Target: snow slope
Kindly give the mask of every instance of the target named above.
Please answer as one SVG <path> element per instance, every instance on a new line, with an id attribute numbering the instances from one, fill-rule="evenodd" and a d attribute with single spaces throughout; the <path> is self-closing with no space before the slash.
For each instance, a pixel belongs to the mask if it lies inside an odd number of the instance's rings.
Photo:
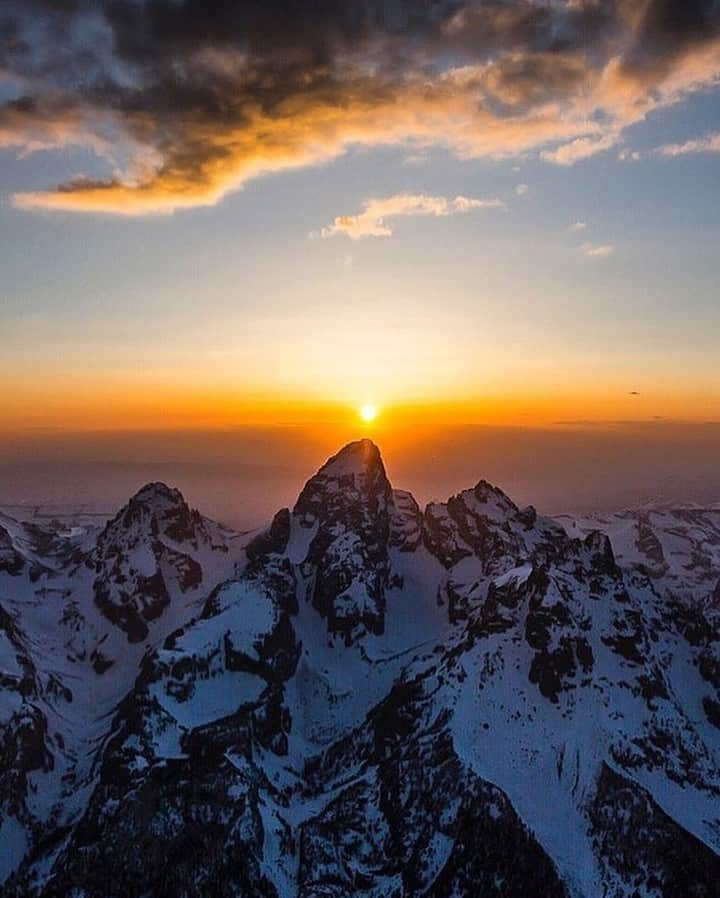
<path id="1" fill-rule="evenodd" d="M 485 482 L 422 511 L 410 494 L 391 488 L 377 446 L 364 439 L 346 446 L 306 483 L 293 510 L 281 509 L 266 529 L 241 537 L 191 512 L 178 492 L 156 483 L 143 488 L 105 527 L 51 533 L 3 517 L 0 548 L 0 744 L 3 750 L 2 873 L 9 896 L 355 896 L 571 896 L 575 898 L 716 896 L 720 874 L 720 618 L 715 586 L 720 576 L 715 510 L 630 511 L 595 519 L 546 519 Z"/>

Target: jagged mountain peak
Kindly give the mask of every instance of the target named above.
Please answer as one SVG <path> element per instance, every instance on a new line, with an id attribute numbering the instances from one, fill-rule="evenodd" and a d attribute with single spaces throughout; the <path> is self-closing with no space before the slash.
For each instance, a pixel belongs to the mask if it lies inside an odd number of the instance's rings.
<path id="1" fill-rule="evenodd" d="M 175 507 L 186 504 L 185 500 L 179 489 L 170 487 L 162 481 L 154 481 L 147 483 L 138 490 L 130 500 L 130 503 L 140 504 L 154 508 Z"/>
<path id="2" fill-rule="evenodd" d="M 484 479 L 480 479 L 473 488 L 473 492 L 479 500 L 486 501 L 494 499 L 515 508 L 515 504 L 505 492 L 499 487 Z"/>
<path id="3" fill-rule="evenodd" d="M 348 444 L 330 458 L 306 484 L 297 500 L 294 513 L 308 516 L 308 520 L 316 516 L 324 516 L 328 509 L 333 508 L 335 514 L 339 506 L 348 507 L 352 505 L 374 503 L 380 496 L 386 505 L 391 500 L 392 490 L 386 474 L 379 448 L 370 439 L 361 439 Z"/>
<path id="4" fill-rule="evenodd" d="M 318 473 L 326 477 L 341 476 L 346 476 L 372 472 L 380 468 L 384 475 L 384 468 L 380 451 L 377 445 L 367 437 L 346 444 L 340 451 L 334 455 L 323 465 Z"/>
<path id="5" fill-rule="evenodd" d="M 82 892 L 88 898 L 198 896 L 398 895 L 593 898 L 598 895 L 715 898 L 720 870 L 720 638 L 720 611 L 705 605 L 683 605 L 675 583 L 625 565 L 630 546 L 649 544 L 635 518 L 618 514 L 611 538 L 587 522 L 561 522 L 520 506 L 486 480 L 422 511 L 410 493 L 390 488 L 379 448 L 367 438 L 346 445 L 307 482 L 293 511 L 281 509 L 265 529 L 236 539 L 189 507 L 179 492 L 159 482 L 143 486 L 101 534 L 87 562 L 55 578 L 70 596 L 94 593 L 98 634 L 91 683 L 82 681 L 79 652 L 68 677 L 76 696 L 54 684 L 56 651 L 35 651 L 51 604 L 24 602 L 36 594 L 28 571 L 0 574 L 38 683 L 37 689 L 17 659 L 17 640 L 0 615 L 0 692 L 10 724 L 0 721 L 0 757 L 14 758 L 12 804 L 0 800 L 0 844 L 10 826 L 27 834 L 27 843 L 12 849 L 12 876 L 0 890 L 17 898 L 53 898 Z M 691 571 L 703 572 L 703 597 L 718 583 L 714 518 L 680 517 L 664 511 L 658 529 L 666 559 L 686 539 L 682 585 Z M 37 798 L 50 783 L 55 804 L 39 808 Z M 99 696 L 97 721 L 85 710 Z"/>
<path id="6" fill-rule="evenodd" d="M 135 541 L 142 535 L 156 538 L 161 537 L 182 544 L 189 542 L 196 544 L 206 537 L 205 519 L 196 510 L 191 509 L 180 490 L 169 486 L 162 482 L 149 482 L 139 489 L 108 523 L 99 541 L 104 542 L 131 539 Z"/>
<path id="7" fill-rule="evenodd" d="M 189 507 L 181 492 L 160 482 L 151 482 L 142 487 L 106 526 L 99 536 L 89 561 L 97 574 L 94 583 L 95 602 L 106 617 L 126 632 L 129 641 L 141 641 L 149 635 L 148 623 L 162 615 L 174 595 L 192 595 L 204 587 L 204 566 L 212 557 L 225 554 L 228 550 L 219 527 Z"/>
<path id="8" fill-rule="evenodd" d="M 394 511 L 393 494 L 378 447 L 369 439 L 362 439 L 349 444 L 333 457 L 305 484 L 293 511 L 293 520 L 303 531 L 312 533 L 304 560 L 307 568 L 315 572 L 311 589 L 313 606 L 327 619 L 329 631 L 343 634 L 349 643 L 367 632 L 381 633 L 384 626 L 385 594 L 390 578 L 389 547 L 391 527 Z"/>
<path id="9" fill-rule="evenodd" d="M 293 513 L 302 520 L 305 526 L 311 526 L 315 520 L 332 521 L 342 518 L 348 526 L 361 527 L 368 515 L 374 520 L 379 513 L 385 513 L 392 503 L 392 488 L 387 477 L 379 448 L 370 440 L 362 439 L 350 443 L 329 459 L 305 485 L 298 498 Z"/>

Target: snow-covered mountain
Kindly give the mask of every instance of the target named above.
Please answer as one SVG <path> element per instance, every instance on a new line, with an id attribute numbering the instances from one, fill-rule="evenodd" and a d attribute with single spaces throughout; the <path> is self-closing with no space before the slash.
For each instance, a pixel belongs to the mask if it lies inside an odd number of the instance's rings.
<path id="1" fill-rule="evenodd" d="M 622 565 L 640 570 L 652 579 L 666 595 L 675 595 L 681 601 L 703 602 L 711 595 L 715 604 L 720 605 L 720 505 L 705 507 L 694 504 L 680 506 L 672 503 L 654 502 L 638 508 L 623 510 L 613 513 L 602 513 L 557 517 L 571 536 L 581 535 L 595 529 L 601 530 L 610 536 L 616 556 Z"/>
<path id="2" fill-rule="evenodd" d="M 265 530 L 238 535 L 190 510 L 179 493 L 158 483 L 145 486 L 106 526 L 72 528 L 0 519 L 0 871 L 7 896 L 159 896 L 334 896 L 466 896 L 616 898 L 720 896 L 720 535 L 717 509 L 647 509 L 588 519 L 545 519 L 485 482 L 422 511 L 410 494 L 391 488 L 377 446 L 364 439 L 345 447 L 308 481 L 293 509 L 280 510 Z"/>

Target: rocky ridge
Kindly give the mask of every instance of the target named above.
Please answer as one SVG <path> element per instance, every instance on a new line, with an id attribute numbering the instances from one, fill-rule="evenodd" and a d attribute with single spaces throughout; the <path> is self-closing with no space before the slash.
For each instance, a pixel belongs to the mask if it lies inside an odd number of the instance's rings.
<path id="1" fill-rule="evenodd" d="M 0 543 L 0 745 L 4 802 L 0 809 L 3 886 L 9 896 L 338 896 L 566 896 L 572 898 L 715 895 L 720 875 L 720 612 L 714 593 L 718 572 L 710 517 L 699 544 L 697 516 L 685 538 L 711 559 L 691 567 L 685 592 L 677 565 L 666 571 L 666 539 L 637 518 L 635 548 L 647 561 L 628 557 L 628 543 L 578 520 L 551 520 L 516 504 L 487 482 L 421 510 L 410 494 L 391 488 L 378 448 L 364 439 L 345 447 L 309 480 L 292 509 L 281 510 L 266 529 L 241 537 L 191 511 L 178 492 L 154 483 L 141 490 L 106 527 L 67 538 L 53 535 L 44 558 L 37 539 L 10 522 Z"/>

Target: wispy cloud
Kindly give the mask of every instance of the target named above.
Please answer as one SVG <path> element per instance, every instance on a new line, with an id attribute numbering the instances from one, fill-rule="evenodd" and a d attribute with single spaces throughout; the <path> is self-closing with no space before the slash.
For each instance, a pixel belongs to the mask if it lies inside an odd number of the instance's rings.
<path id="1" fill-rule="evenodd" d="M 614 253 L 615 248 L 614 245 L 607 243 L 598 243 L 587 240 L 577 246 L 577 250 L 583 255 L 589 258 L 600 258 L 607 257 Z M 583 234 L 589 230 L 589 223 L 583 220 L 579 220 L 570 225 L 568 230 L 572 233 L 577 234 Z"/>
<path id="2" fill-rule="evenodd" d="M 657 156 L 667 158 L 673 158 L 686 155 L 707 154 L 715 154 L 720 153 L 720 131 L 700 137 L 691 139 L 681 142 L 669 143 L 644 151 L 624 149 L 618 153 L 618 159 L 622 161 L 638 161 Z"/>
<path id="3" fill-rule="evenodd" d="M 552 162 L 558 165 L 567 166 L 573 165 L 579 161 L 589 158 L 616 146 L 620 138 L 620 132 L 610 132 L 604 136 L 579 137 L 554 149 L 542 151 L 540 155 L 546 161 Z"/>
<path id="4" fill-rule="evenodd" d="M 526 183 L 521 183 L 516 186 L 514 190 L 514 194 L 518 197 L 523 197 L 527 195 L 529 191 L 529 187 Z"/>
<path id="5" fill-rule="evenodd" d="M 583 255 L 593 258 L 598 258 L 610 256 L 614 251 L 614 246 L 610 244 L 597 244 L 586 241 L 580 245 L 579 249 Z"/>
<path id="6" fill-rule="evenodd" d="M 691 154 L 714 153 L 720 153 L 720 131 L 703 137 L 689 140 L 684 142 L 667 144 L 659 147 L 655 150 L 656 154 L 666 157 L 674 157 Z"/>
<path id="7" fill-rule="evenodd" d="M 387 220 L 401 217 L 416 216 L 444 217 L 455 214 L 467 213 L 473 210 L 505 207 L 504 202 L 497 198 L 485 199 L 463 196 L 451 198 L 421 194 L 398 194 L 383 198 L 374 198 L 366 201 L 361 212 L 354 215 L 342 215 L 335 218 L 331 224 L 321 229 L 318 236 L 326 238 L 342 234 L 354 240 L 370 237 L 390 237 L 394 233 Z"/>

